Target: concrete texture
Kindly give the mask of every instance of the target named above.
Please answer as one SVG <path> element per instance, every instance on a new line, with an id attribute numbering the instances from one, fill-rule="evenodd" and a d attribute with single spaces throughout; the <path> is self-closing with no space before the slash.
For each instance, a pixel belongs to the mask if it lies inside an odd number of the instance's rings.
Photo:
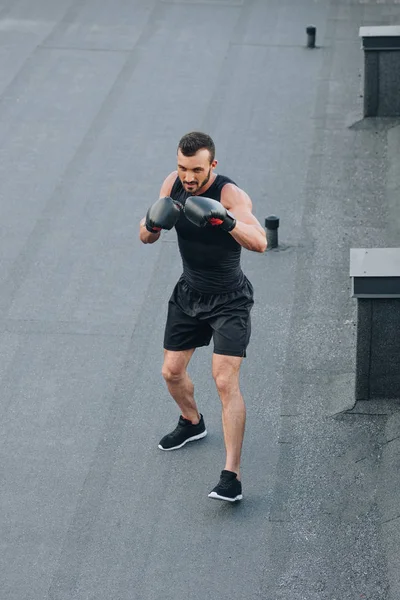
<path id="1" fill-rule="evenodd" d="M 399 600 L 399 519 L 396 511 L 399 422 L 396 401 L 354 405 L 356 313 L 348 275 L 349 247 L 395 245 L 397 228 L 392 224 L 398 168 L 392 152 L 399 140 L 391 134 L 396 120 L 362 120 L 362 60 L 357 30 L 364 24 L 396 24 L 398 8 L 393 2 L 308 0 L 151 1 L 4 0 L 0 2 L 1 181 L 0 204 L 0 374 L 1 382 L 0 597 L 5 600 L 243 599 L 294 600 Z M 250 193 L 259 220 L 272 213 L 281 217 L 279 250 L 260 255 L 244 253 L 243 265 L 256 290 L 252 342 L 242 371 L 242 387 L 249 411 L 243 459 L 244 502 L 233 508 L 206 498 L 224 464 L 220 409 L 210 372 L 211 349 L 196 352 L 190 370 L 210 434 L 205 441 L 175 453 L 158 452 L 159 438 L 176 423 L 177 415 L 160 375 L 166 303 L 181 266 L 173 231 L 152 247 L 139 244 L 136 225 L 158 193 L 162 178 L 174 168 L 176 144 L 183 131 L 204 128 L 215 137 L 220 172 L 231 176 Z M 316 24 L 318 49 L 306 49 L 305 27 Z"/>
<path id="2" fill-rule="evenodd" d="M 391 243 L 397 243 L 394 241 L 399 239 L 400 231 L 400 204 L 398 201 L 400 190 L 400 161 L 397 159 L 400 154 L 400 125 L 392 127 L 388 132 L 387 139 L 387 147 L 389 162 L 387 174 L 386 195 L 386 200 L 388 207 L 388 229 L 387 236 Z"/>

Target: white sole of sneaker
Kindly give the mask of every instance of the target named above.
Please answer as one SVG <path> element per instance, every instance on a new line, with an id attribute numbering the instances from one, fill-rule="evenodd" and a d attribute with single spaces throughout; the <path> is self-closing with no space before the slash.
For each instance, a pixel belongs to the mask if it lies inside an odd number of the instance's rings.
<path id="1" fill-rule="evenodd" d="M 204 438 L 207 434 L 207 430 L 206 430 L 200 434 L 191 437 L 187 439 L 181 444 L 177 446 L 170 448 L 166 448 L 162 447 L 159 443 L 158 448 L 164 451 L 170 451 L 179 449 L 183 447 L 186 443 L 198 440 Z"/>
<path id="2" fill-rule="evenodd" d="M 241 500 L 242 500 L 243 497 L 242 494 L 237 495 L 235 498 L 231 498 L 218 495 L 216 492 L 211 492 L 208 496 L 209 498 L 221 500 L 231 502 L 235 502 Z"/>

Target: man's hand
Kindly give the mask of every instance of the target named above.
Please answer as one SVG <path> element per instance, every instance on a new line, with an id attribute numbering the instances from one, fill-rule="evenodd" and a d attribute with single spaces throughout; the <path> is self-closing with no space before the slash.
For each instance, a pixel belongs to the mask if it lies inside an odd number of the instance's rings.
<path id="1" fill-rule="evenodd" d="M 229 232 L 233 230 L 236 225 L 236 221 L 233 215 L 219 202 L 213 199 L 200 196 L 191 196 L 186 201 L 184 208 L 185 216 L 193 223 L 199 227 L 203 227 L 209 225 L 218 227 L 223 230 Z"/>
<path id="2" fill-rule="evenodd" d="M 173 200 L 171 197 L 167 196 L 156 201 L 148 210 L 145 220 L 145 226 L 148 232 L 155 234 L 159 233 L 162 229 L 169 230 L 174 227 L 179 218 L 182 207 L 180 203 Z"/>

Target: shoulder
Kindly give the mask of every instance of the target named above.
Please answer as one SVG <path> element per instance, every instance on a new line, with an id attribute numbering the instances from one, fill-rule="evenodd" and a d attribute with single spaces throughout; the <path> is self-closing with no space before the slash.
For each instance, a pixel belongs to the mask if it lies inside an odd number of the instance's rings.
<path id="1" fill-rule="evenodd" d="M 176 170 L 172 172 L 165 178 L 160 191 L 160 197 L 169 196 L 171 195 L 171 191 L 179 173 Z"/>
<path id="2" fill-rule="evenodd" d="M 227 182 L 223 187 L 221 191 L 221 202 L 225 208 L 229 210 L 233 210 L 237 207 L 243 208 L 252 209 L 252 202 L 248 194 L 243 190 L 233 183 Z"/>
<path id="3" fill-rule="evenodd" d="M 230 184 L 236 185 L 235 181 L 233 180 L 230 177 L 217 173 L 215 183 L 221 190 L 225 185 Z"/>

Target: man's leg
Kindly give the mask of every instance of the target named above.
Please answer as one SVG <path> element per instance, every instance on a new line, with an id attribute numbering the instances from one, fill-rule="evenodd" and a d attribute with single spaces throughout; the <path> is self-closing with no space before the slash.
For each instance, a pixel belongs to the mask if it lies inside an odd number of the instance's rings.
<path id="1" fill-rule="evenodd" d="M 213 361 L 212 365 L 213 375 L 222 405 L 222 420 L 224 437 L 226 452 L 226 459 L 225 470 L 233 472 L 237 474 L 237 479 L 240 480 L 240 460 L 245 428 L 246 412 L 244 401 L 240 391 L 239 382 L 239 373 L 242 360 L 242 357 L 229 356 L 217 354 L 213 354 Z"/>
<path id="2" fill-rule="evenodd" d="M 180 351 L 174 351 L 164 350 L 164 361 L 162 369 L 162 374 L 166 382 L 169 392 L 179 407 L 184 418 L 195 424 L 199 423 L 200 417 L 196 403 L 194 399 L 194 386 L 187 372 L 187 367 L 195 349 Z"/>
<path id="3" fill-rule="evenodd" d="M 179 407 L 182 413 L 177 426 L 173 431 L 162 438 L 159 444 L 160 450 L 172 450 L 179 449 L 187 443 L 204 438 L 207 434 L 207 432 L 202 415 L 199 414 L 194 398 L 194 386 L 187 373 L 187 366 L 194 351 L 194 349 L 183 351 L 171 351 L 165 350 L 165 357 L 162 372 L 167 384 L 170 393 Z"/>

